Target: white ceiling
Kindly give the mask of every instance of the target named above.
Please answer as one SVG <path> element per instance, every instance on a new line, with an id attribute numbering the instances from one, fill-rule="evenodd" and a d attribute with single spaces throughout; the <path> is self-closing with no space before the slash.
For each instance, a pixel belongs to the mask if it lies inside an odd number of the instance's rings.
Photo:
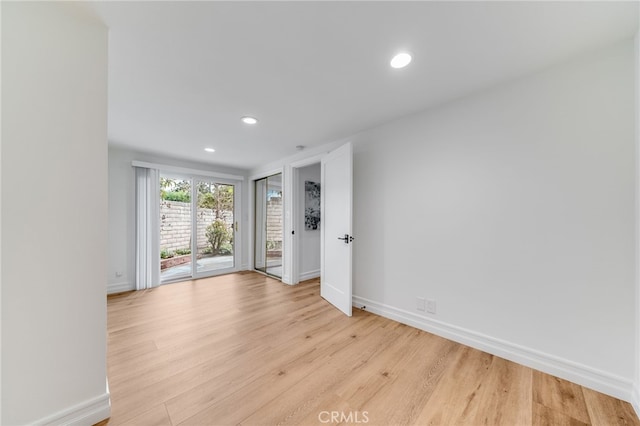
<path id="1" fill-rule="evenodd" d="M 346 137 L 368 128 L 548 66 L 571 56 L 633 36 L 638 29 L 638 2 L 473 2 L 96 2 L 89 5 L 110 28 L 109 49 L 109 143 L 186 159 L 248 169 L 296 153 L 295 145 L 315 146 Z M 414 60 L 406 69 L 393 69 L 388 65 L 392 55 L 402 49 L 413 52 Z M 248 126 L 239 119 L 247 114 L 259 118 L 259 125 Z M 212 155 L 203 151 L 205 146 L 217 149 Z"/>

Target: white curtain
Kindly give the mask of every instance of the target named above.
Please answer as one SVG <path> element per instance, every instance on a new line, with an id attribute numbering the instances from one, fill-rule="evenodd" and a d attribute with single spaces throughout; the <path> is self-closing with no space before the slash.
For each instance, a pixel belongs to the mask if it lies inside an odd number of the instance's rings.
<path id="1" fill-rule="evenodd" d="M 160 199 L 159 170 L 150 168 L 135 167 L 136 175 L 136 290 L 147 289 L 159 285 L 160 278 L 159 229 L 159 207 Z"/>

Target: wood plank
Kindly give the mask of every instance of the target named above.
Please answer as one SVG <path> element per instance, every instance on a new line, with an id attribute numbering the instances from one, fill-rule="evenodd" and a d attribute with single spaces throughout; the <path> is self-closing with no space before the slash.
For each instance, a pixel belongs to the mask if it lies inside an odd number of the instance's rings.
<path id="1" fill-rule="evenodd" d="M 492 363 L 483 383 L 482 393 L 479 397 L 478 406 L 473 423 L 487 425 L 521 425 L 532 424 L 532 373 L 531 369 L 498 357 L 493 357 Z"/>
<path id="2" fill-rule="evenodd" d="M 362 406 L 361 410 L 367 409 L 368 416 L 373 423 L 386 425 L 399 424 L 415 424 L 418 417 L 423 407 L 435 390 L 449 364 L 455 360 L 459 345 L 445 339 L 407 327 L 415 337 L 420 337 L 418 344 L 413 348 L 407 347 L 401 362 L 395 361 L 395 367 L 384 369 L 390 379 L 390 383 L 374 395 L 367 403 Z"/>
<path id="3" fill-rule="evenodd" d="M 635 414 L 633 407 L 629 403 L 609 397 L 603 394 L 584 387 L 582 389 L 590 419 L 593 425 L 611 425 L 630 426 L 628 425 L 640 426 L 640 421 Z"/>
<path id="4" fill-rule="evenodd" d="M 445 372 L 445 378 L 441 380 L 433 395 L 427 401 L 417 419 L 415 424 L 426 425 L 457 424 L 470 424 L 475 420 L 483 384 L 493 361 L 494 356 L 465 346 L 460 346 L 456 357 Z"/>
<path id="5" fill-rule="evenodd" d="M 536 402 L 533 402 L 533 424 L 541 426 L 585 426 L 591 423 L 584 423 L 559 411 L 554 410 Z"/>
<path id="6" fill-rule="evenodd" d="M 534 371 L 533 376 L 533 400 L 538 403 L 551 409 L 565 414 L 583 423 L 590 423 L 590 419 L 581 387 L 578 385 L 562 379 L 548 375 L 538 371 Z"/>
<path id="7" fill-rule="evenodd" d="M 159 404 L 154 406 L 150 409 L 144 412 L 128 421 L 122 424 L 125 426 L 137 426 L 141 425 L 148 426 L 172 426 L 172 423 L 167 411 L 165 404 Z"/>
<path id="8" fill-rule="evenodd" d="M 640 425 L 630 405 L 618 400 L 399 323 L 359 310 L 349 319 L 320 297 L 318 278 L 292 287 L 256 273 L 247 272 L 173 284 L 145 291 L 124 293 L 108 297 L 108 370 L 112 404 L 112 417 L 102 425 L 132 425 L 321 424 L 320 412 L 337 412 L 345 423 L 362 422 L 365 411 L 368 424 L 445 425 L 449 424 L 560 425 L 601 424 Z"/>
<path id="9" fill-rule="evenodd" d="M 360 321 L 358 325 L 344 329 L 332 338 L 331 344 L 311 347 L 298 345 L 287 350 L 290 354 L 269 365 L 260 372 L 246 372 L 241 386 L 229 388 L 216 402 L 180 424 L 191 425 L 203 424 L 207 419 L 214 418 L 222 424 L 235 424 L 241 422 L 248 424 L 274 424 L 283 423 L 290 415 L 291 411 L 302 411 L 312 403 L 308 401 L 318 398 L 336 382 L 348 376 L 349 371 L 366 362 L 377 350 L 381 350 L 383 346 L 376 344 L 390 336 L 393 330 L 386 329 L 386 333 L 380 333 L 375 317 L 368 315 L 368 321 Z M 357 342 L 359 338 L 363 341 L 364 352 Z M 242 412 L 246 409 L 253 414 L 249 416 Z M 268 407 L 261 412 L 260 407 Z"/>

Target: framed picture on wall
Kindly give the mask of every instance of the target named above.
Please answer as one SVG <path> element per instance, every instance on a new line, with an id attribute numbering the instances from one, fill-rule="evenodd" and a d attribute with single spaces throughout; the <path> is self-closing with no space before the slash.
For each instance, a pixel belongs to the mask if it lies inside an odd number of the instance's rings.
<path id="1" fill-rule="evenodd" d="M 319 229 L 320 219 L 320 183 L 309 181 L 305 181 L 305 230 L 315 230 Z"/>

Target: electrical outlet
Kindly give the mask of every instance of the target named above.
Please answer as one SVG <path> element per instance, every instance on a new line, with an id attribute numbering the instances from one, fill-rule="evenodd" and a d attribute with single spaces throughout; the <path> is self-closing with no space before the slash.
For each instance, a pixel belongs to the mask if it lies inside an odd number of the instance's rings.
<path id="1" fill-rule="evenodd" d="M 436 301 L 432 299 L 427 299 L 426 302 L 426 309 L 427 313 L 436 314 Z"/>
<path id="2" fill-rule="evenodd" d="M 416 307 L 418 311 L 425 311 L 425 307 L 426 299 L 422 297 L 418 297 L 416 303 Z"/>
<path id="3" fill-rule="evenodd" d="M 116 277 L 120 277 L 124 274 L 120 271 L 116 271 L 118 272 L 115 272 L 115 275 Z"/>

